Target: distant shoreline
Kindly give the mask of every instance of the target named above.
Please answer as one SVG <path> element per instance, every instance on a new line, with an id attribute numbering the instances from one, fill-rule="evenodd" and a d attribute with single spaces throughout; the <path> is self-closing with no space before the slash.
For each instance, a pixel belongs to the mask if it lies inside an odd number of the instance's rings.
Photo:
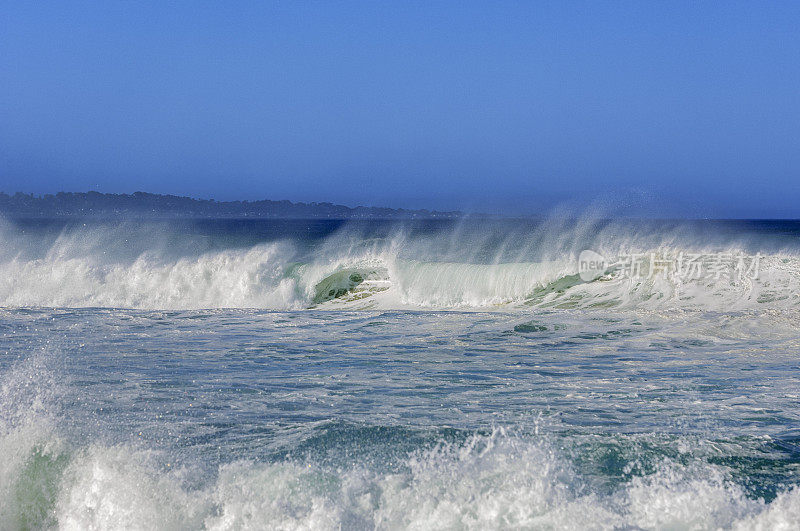
<path id="1" fill-rule="evenodd" d="M 349 207 L 326 202 L 318 203 L 293 202 L 286 200 L 224 201 L 138 192 L 131 194 L 113 194 L 90 191 L 86 192 L 62 192 L 42 195 L 26 194 L 18 192 L 12 195 L 0 192 L 0 215 L 15 217 L 46 218 L 117 218 L 121 217 L 181 219 L 188 218 L 273 219 L 455 219 L 463 216 L 463 212 L 398 209 L 382 207 Z"/>

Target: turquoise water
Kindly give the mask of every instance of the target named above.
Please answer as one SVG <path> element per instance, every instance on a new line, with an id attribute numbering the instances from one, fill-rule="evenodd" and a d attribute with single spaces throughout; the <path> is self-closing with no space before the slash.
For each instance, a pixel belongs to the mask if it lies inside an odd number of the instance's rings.
<path id="1" fill-rule="evenodd" d="M 526 528 L 541 529 L 796 529 L 800 520 L 800 315 L 794 225 L 703 226 L 703 238 L 688 239 L 697 228 L 599 225 L 577 232 L 564 226 L 507 227 L 513 238 L 503 238 L 481 226 L 428 226 L 405 231 L 389 226 L 353 227 L 299 222 L 289 226 L 148 227 L 143 233 L 107 224 L 57 228 L 33 222 L 5 227 L 0 319 L 0 517 L 4 528 L 338 529 Z M 721 249 L 764 253 L 762 276 L 744 286 L 733 279 L 687 283 L 606 278 L 587 283 L 575 281 L 575 249 L 592 248 L 606 253 L 617 244 L 650 249 Z"/>

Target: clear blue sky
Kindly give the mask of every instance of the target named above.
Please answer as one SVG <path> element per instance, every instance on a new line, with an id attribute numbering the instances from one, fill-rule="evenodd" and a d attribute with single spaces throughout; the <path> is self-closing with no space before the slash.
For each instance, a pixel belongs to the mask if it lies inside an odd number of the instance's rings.
<path id="1" fill-rule="evenodd" d="M 0 190 L 45 193 L 59 191 L 154 192 L 226 199 L 266 198 L 530 214 L 558 202 L 597 201 L 614 209 L 677 216 L 800 217 L 800 3 L 796 2 L 240 2 L 1 2 L 0 15 Z"/>

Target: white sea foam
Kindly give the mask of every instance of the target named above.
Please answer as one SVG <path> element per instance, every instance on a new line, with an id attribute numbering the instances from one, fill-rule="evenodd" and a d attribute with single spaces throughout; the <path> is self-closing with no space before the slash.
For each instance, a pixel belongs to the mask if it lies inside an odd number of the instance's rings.
<path id="1" fill-rule="evenodd" d="M 239 248 L 205 250 L 192 240 L 178 246 L 179 235 L 153 237 L 152 241 L 134 229 L 127 238 L 124 228 L 114 227 L 67 231 L 43 250 L 41 241 L 0 230 L 4 253 L 0 253 L 0 305 L 8 307 L 118 307 L 152 309 L 241 308 L 289 309 L 350 307 L 459 309 L 534 306 L 562 308 L 620 307 L 721 309 L 796 308 L 800 302 L 800 258 L 792 251 L 772 249 L 761 258 L 758 279 L 724 277 L 687 280 L 661 275 L 633 279 L 603 276 L 589 283 L 578 278 L 577 256 L 583 248 L 591 248 L 608 257 L 622 252 L 655 253 L 676 257 L 683 252 L 725 252 L 736 255 L 754 247 L 733 242 L 702 243 L 685 231 L 673 230 L 661 234 L 641 233 L 611 225 L 592 231 L 590 223 L 547 222 L 528 235 L 506 240 L 496 234 L 476 231 L 466 234 L 462 229 L 411 238 L 400 230 L 391 238 L 369 239 L 350 233 L 332 235 L 308 252 L 301 252 L 293 239 Z"/>
<path id="2" fill-rule="evenodd" d="M 576 450 L 556 434 L 512 433 L 500 430 L 398 452 L 389 466 L 371 456 L 370 438 L 334 430 L 324 432 L 323 442 L 313 447 L 322 451 L 342 445 L 346 451 L 323 458 L 277 457 L 226 462 L 206 466 L 201 457 L 168 441 L 165 448 L 138 439 L 109 442 L 102 424 L 73 427 L 68 408 L 95 407 L 75 400 L 79 393 L 64 400 L 63 388 L 78 390 L 82 384 L 70 381 L 54 368 L 61 356 L 32 356 L 4 370 L 0 387 L 0 528 L 107 529 L 111 528 L 208 529 L 453 529 L 531 528 L 536 529 L 796 529 L 800 510 L 800 490 L 787 488 L 768 503 L 753 496 L 731 468 L 710 462 L 708 446 L 713 446 L 712 455 L 732 455 L 721 443 L 696 436 L 674 437 L 680 458 L 631 439 L 637 454 L 650 453 L 654 467 L 627 470 L 624 478 L 616 474 L 596 477 L 592 469 L 575 462 Z M 682 332 L 697 337 L 696 329 L 709 325 L 698 321 Z M 154 428 L 170 429 L 169 420 L 149 420 Z M 771 394 L 794 393 L 794 389 L 770 388 Z M 140 419 L 149 418 L 156 410 L 137 411 Z M 748 334 L 737 326 L 725 334 Z M 794 328 L 785 330 L 785 337 L 795 337 Z M 115 397 L 117 406 L 126 409 L 126 402 Z"/>
<path id="3" fill-rule="evenodd" d="M 744 490 L 728 478 L 725 469 L 711 465 L 682 465 L 665 460 L 654 474 L 636 477 L 607 493 L 596 492 L 586 478 L 580 477 L 554 447 L 543 439 L 507 435 L 499 431 L 489 436 L 476 436 L 461 444 L 445 444 L 410 455 L 399 471 L 383 471 L 345 464 L 337 469 L 308 462 L 259 463 L 240 461 L 225 465 L 199 485 L 188 481 L 186 469 L 174 469 L 158 454 L 133 447 L 93 445 L 72 451 L 65 467 L 58 463 L 58 454 L 48 449 L 36 455 L 50 456 L 36 467 L 29 466 L 31 456 L 15 471 L 3 468 L 3 480 L 19 490 L 19 485 L 54 480 L 57 489 L 52 498 L 31 495 L 31 490 L 3 497 L 4 513 L 18 524 L 50 525 L 64 529 L 152 528 L 169 529 L 235 529 L 264 528 L 291 529 L 486 529 L 509 528 L 561 529 L 796 529 L 800 507 L 800 491 L 785 491 L 770 503 L 746 497 Z M 4 454 L 3 460 L 15 459 L 16 454 Z M 17 437 L 14 444 L 30 447 Z M 10 445 L 7 433 L 3 445 Z"/>

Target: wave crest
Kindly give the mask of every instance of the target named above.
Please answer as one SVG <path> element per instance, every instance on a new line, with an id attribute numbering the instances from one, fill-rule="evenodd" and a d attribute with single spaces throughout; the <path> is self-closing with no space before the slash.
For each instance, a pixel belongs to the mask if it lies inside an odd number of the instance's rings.
<path id="1" fill-rule="evenodd" d="M 775 249 L 763 255 L 757 280 L 719 278 L 685 281 L 665 276 L 631 279 L 606 275 L 585 283 L 578 275 L 577 258 L 583 244 L 612 256 L 612 249 L 644 253 L 677 254 L 709 250 L 741 253 L 744 247 L 728 241 L 704 248 L 694 241 L 681 242 L 675 233 L 645 236 L 602 230 L 589 240 L 583 228 L 579 242 L 568 230 L 560 240 L 554 234 L 522 236 L 511 242 L 501 238 L 454 232 L 413 237 L 400 232 L 375 239 L 356 234 L 335 234 L 311 244 L 300 237 L 229 248 L 208 248 L 201 238 L 183 238 L 174 234 L 151 239 L 134 229 L 132 235 L 118 227 L 64 232 L 48 245 L 29 237 L 11 237 L 7 228 L 0 236 L 5 245 L 0 257 L 0 305 L 8 307 L 119 307 L 149 309 L 247 308 L 281 309 L 324 308 L 380 308 L 475 309 L 542 307 L 561 309 L 618 308 L 687 308 L 717 310 L 797 307 L 800 302 L 800 258 L 792 251 Z"/>

